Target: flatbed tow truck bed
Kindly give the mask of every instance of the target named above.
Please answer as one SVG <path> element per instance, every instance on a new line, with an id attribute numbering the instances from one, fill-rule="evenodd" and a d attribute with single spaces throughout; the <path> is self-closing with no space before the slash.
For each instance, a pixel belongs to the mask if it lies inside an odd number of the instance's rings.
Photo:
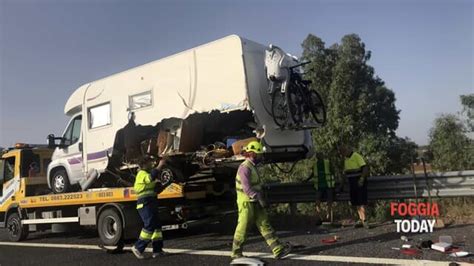
<path id="1" fill-rule="evenodd" d="M 135 202 L 137 198 L 135 191 L 130 186 L 125 188 L 108 188 L 90 189 L 89 191 L 58 194 L 53 194 L 25 197 L 19 201 L 19 208 L 25 208 L 51 207 L 58 206 L 83 205 L 89 205 L 124 202 Z M 182 186 L 176 184 L 172 184 L 164 190 L 158 197 L 160 199 L 170 199 L 183 198 L 185 197 Z"/>
<path id="2" fill-rule="evenodd" d="M 47 190 L 46 178 L 44 174 L 51 151 L 47 149 L 34 148 L 25 153 L 25 149 L 13 149 L 2 155 L 0 162 L 0 183 L 2 187 L 0 195 L 0 227 L 6 227 L 11 241 L 20 241 L 26 239 L 29 232 L 49 230 L 56 232 L 68 231 L 70 226 L 96 228 L 104 246 L 116 246 L 126 240 L 136 239 L 143 225 L 136 209 L 137 196 L 132 187 L 100 188 L 90 189 L 86 191 L 54 194 Z M 163 224 L 163 230 L 184 229 L 192 224 L 197 225 L 208 220 L 212 217 L 217 218 L 223 214 L 231 212 L 234 208 L 234 200 L 227 194 L 223 197 L 223 191 L 230 191 L 229 185 L 217 186 L 223 190 L 214 191 L 215 182 L 196 184 L 181 184 L 173 183 L 158 195 L 160 203 L 160 218 Z M 24 166 L 30 164 L 24 155 L 32 153 L 37 157 L 37 162 L 43 162 L 35 175 L 27 172 Z"/>

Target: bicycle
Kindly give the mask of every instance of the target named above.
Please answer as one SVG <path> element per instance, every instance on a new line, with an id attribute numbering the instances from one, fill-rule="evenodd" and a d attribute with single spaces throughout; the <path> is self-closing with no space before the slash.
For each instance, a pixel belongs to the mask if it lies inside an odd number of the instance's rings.
<path id="1" fill-rule="evenodd" d="M 271 94 L 271 111 L 274 121 L 280 128 L 301 129 L 314 128 L 325 124 L 326 120 L 326 110 L 321 97 L 317 91 L 309 89 L 310 80 L 303 80 L 301 75 L 296 69 L 311 62 L 305 62 L 289 67 L 283 67 L 288 74 L 283 76 L 283 79 L 278 79 L 273 76 L 269 77 L 271 84 L 268 92 Z"/>

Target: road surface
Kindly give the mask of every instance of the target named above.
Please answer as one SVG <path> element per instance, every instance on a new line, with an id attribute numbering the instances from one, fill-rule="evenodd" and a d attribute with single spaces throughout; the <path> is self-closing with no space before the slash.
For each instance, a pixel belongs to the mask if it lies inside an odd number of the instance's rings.
<path id="1" fill-rule="evenodd" d="M 84 231 L 72 233 L 52 233 L 48 232 L 32 233 L 23 243 L 9 243 L 5 229 L 0 231 L 0 265 L 149 265 L 159 263 L 163 265 L 228 265 L 233 233 L 235 225 L 235 217 L 231 217 L 227 222 L 180 231 L 165 232 L 165 247 L 172 254 L 168 257 L 138 261 L 129 250 L 130 244 L 122 254 L 108 254 L 98 248 L 99 239 L 94 231 Z M 296 221 L 295 223 L 282 225 L 275 222 L 275 226 L 282 240 L 289 242 L 296 247 L 287 260 L 277 261 L 271 258 L 270 251 L 256 231 L 252 232 L 244 248 L 244 253 L 251 256 L 261 258 L 269 265 L 344 265 L 355 264 L 362 265 L 387 263 L 392 264 L 434 265 L 449 265 L 450 261 L 474 263 L 474 257 L 460 258 L 452 258 L 445 254 L 431 250 L 424 250 L 418 255 L 405 255 L 391 248 L 399 248 L 404 243 L 400 238 L 403 234 L 396 233 L 394 224 L 384 224 L 369 230 L 361 228 L 355 229 L 351 227 L 337 228 L 318 227 Z M 437 230 L 432 234 L 407 235 L 415 245 L 420 240 L 435 240 L 441 235 L 450 235 L 463 250 L 474 252 L 474 224 L 460 224 Z M 320 240 L 334 236 L 338 237 L 337 242 L 332 244 L 323 244 Z"/>

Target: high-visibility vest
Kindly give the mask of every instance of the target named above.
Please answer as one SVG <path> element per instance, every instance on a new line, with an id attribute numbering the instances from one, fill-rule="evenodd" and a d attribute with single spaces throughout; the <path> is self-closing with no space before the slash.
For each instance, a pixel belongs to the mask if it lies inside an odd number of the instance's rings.
<path id="1" fill-rule="evenodd" d="M 158 194 L 154 191 L 156 183 L 156 182 L 151 180 L 151 177 L 149 173 L 143 170 L 140 170 L 135 178 L 134 189 L 137 194 L 138 198 L 142 198 L 151 196 L 156 197 L 157 195 Z"/>
<path id="2" fill-rule="evenodd" d="M 254 164 L 247 159 L 240 165 L 239 169 L 241 167 L 246 167 L 250 169 L 250 184 L 253 189 L 258 192 L 262 191 L 261 190 L 261 182 L 256 167 L 253 165 Z M 241 178 L 238 171 L 237 171 L 236 180 L 237 202 L 244 202 L 253 201 L 256 199 L 251 199 L 243 190 L 243 188 L 241 182 Z"/>
<path id="3" fill-rule="evenodd" d="M 350 157 L 345 159 L 344 166 L 344 172 L 347 178 L 357 178 L 361 176 L 362 176 L 362 167 L 366 165 L 366 164 L 363 158 L 359 153 L 355 152 L 353 152 Z"/>
<path id="4" fill-rule="evenodd" d="M 313 174 L 315 182 L 314 183 L 316 189 L 320 188 L 319 187 L 319 178 L 325 178 L 327 185 L 328 188 L 334 188 L 335 184 L 335 181 L 333 173 L 331 173 L 329 160 L 325 159 L 324 160 L 324 176 L 320 176 L 319 173 L 318 164 L 317 160 L 314 166 Z"/>

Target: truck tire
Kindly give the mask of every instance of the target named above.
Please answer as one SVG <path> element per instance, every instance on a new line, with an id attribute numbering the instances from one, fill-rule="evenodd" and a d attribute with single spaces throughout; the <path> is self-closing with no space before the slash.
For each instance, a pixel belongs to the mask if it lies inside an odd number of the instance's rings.
<path id="1" fill-rule="evenodd" d="M 57 169 L 59 170 L 55 170 L 51 176 L 51 187 L 52 191 L 56 194 L 64 193 L 70 191 L 70 185 L 69 178 L 66 171 L 63 169 Z"/>
<path id="2" fill-rule="evenodd" d="M 99 236 L 103 244 L 107 246 L 115 246 L 120 245 L 123 238 L 123 222 L 120 213 L 116 209 L 112 208 L 108 208 L 101 212 L 99 216 L 98 223 L 98 230 Z"/>
<path id="3" fill-rule="evenodd" d="M 27 238 L 29 232 L 28 231 L 28 227 L 27 225 L 23 225 L 21 224 L 21 220 L 18 214 L 18 213 L 15 212 L 8 216 L 7 224 L 8 236 L 10 241 L 14 242 L 18 242 L 23 240 Z"/>

